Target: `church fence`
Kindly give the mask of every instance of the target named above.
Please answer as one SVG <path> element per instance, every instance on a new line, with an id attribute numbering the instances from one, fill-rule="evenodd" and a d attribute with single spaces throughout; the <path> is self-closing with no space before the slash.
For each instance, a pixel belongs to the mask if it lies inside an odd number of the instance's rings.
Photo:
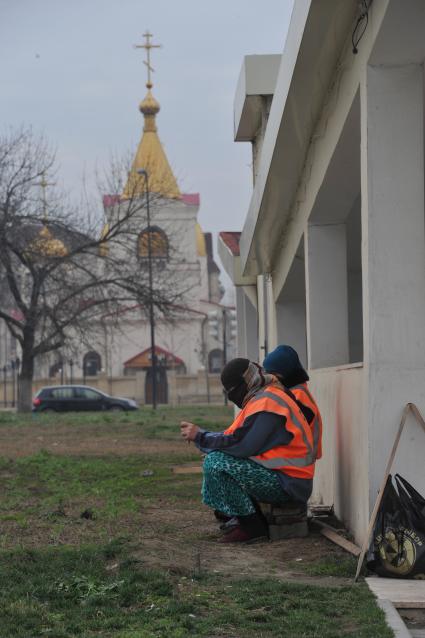
<path id="1" fill-rule="evenodd" d="M 172 370 L 167 370 L 168 404 L 172 405 L 214 403 L 218 404 L 223 402 L 222 388 L 219 374 L 208 374 L 208 378 L 204 371 L 199 371 L 196 375 L 177 374 Z M 76 377 L 71 380 L 73 384 L 89 386 L 114 396 L 121 396 L 134 399 L 142 406 L 145 402 L 145 380 L 146 374 L 143 370 L 132 376 L 108 377 L 104 374 L 87 378 Z M 0 382 L 0 408 L 11 408 L 16 407 L 18 395 L 18 387 L 17 380 L 2 378 Z M 61 379 L 59 375 L 54 378 L 36 379 L 33 384 L 33 397 L 41 387 L 67 384 L 71 382 L 68 375 Z"/>

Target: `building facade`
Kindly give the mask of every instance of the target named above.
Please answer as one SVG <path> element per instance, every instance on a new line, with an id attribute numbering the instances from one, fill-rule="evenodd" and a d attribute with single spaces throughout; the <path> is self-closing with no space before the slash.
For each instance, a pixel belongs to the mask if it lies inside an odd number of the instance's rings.
<path id="1" fill-rule="evenodd" d="M 324 457 L 318 462 L 313 499 L 332 506 L 361 543 L 406 402 L 412 402 L 425 412 L 425 254 L 424 211 L 424 104 L 425 4 L 419 0 L 377 0 L 360 4 L 354 0 L 338 3 L 328 0 L 296 0 L 284 49 L 279 55 L 245 57 L 236 93 L 234 110 L 235 140 L 252 143 L 254 183 L 252 197 L 242 233 L 221 233 L 218 252 L 237 289 L 238 343 L 239 355 L 263 357 L 280 342 L 294 345 L 310 372 L 311 385 L 324 417 Z M 422 468 L 425 438 L 420 428 L 412 421 L 403 436 L 394 467 L 424 494 L 425 480 Z"/>

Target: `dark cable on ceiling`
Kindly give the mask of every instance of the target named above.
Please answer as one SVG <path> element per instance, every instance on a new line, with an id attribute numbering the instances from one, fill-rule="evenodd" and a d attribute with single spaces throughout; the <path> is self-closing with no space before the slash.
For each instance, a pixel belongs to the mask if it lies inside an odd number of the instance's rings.
<path id="1" fill-rule="evenodd" d="M 361 0 L 360 5 L 360 14 L 358 18 L 352 34 L 352 50 L 353 54 L 358 54 L 358 47 L 359 43 L 363 36 L 367 28 L 369 19 L 368 14 L 370 6 L 372 2 L 368 4 L 368 0 Z"/>

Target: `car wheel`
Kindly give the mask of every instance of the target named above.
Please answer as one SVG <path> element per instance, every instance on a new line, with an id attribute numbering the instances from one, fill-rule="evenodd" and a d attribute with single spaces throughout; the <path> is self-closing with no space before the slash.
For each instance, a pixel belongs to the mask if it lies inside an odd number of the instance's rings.
<path id="1" fill-rule="evenodd" d="M 109 408 L 109 411 L 114 412 L 123 412 L 124 410 L 125 409 L 121 406 L 117 405 L 114 405 Z"/>
<path id="2" fill-rule="evenodd" d="M 52 408 L 45 408 L 41 411 L 45 414 L 47 413 L 48 414 L 52 414 L 57 413 L 55 412 L 57 411 Z"/>

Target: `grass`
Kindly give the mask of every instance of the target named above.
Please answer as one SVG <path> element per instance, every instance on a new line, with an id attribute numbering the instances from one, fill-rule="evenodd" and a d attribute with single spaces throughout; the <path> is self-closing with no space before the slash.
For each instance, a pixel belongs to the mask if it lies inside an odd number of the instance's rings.
<path id="1" fill-rule="evenodd" d="M 330 555 L 318 558 L 316 561 L 310 563 L 296 562 L 291 563 L 291 566 L 311 576 L 327 576 L 353 578 L 356 572 L 357 563 L 358 559 L 355 557 L 348 554 L 344 556 L 340 556 Z"/>
<path id="2" fill-rule="evenodd" d="M 180 506 L 194 507 L 199 501 L 201 475 L 180 475 L 177 481 L 171 466 L 199 461 L 199 456 L 192 447 L 185 455 L 180 453 L 132 456 L 82 457 L 56 455 L 43 451 L 28 457 L 0 460 L 0 477 L 2 481 L 2 494 L 0 500 L 0 547 L 10 547 L 17 539 L 24 547 L 45 542 L 52 544 L 70 543 L 77 545 L 88 541 L 102 543 L 117 534 L 136 535 L 145 523 L 144 510 L 165 500 L 167 509 Z"/>
<path id="3" fill-rule="evenodd" d="M 102 503 L 102 511 L 114 516 L 127 511 L 135 511 L 142 497 L 145 505 L 165 492 L 172 499 L 193 497 L 194 477 L 183 475 L 177 482 L 171 470 L 171 465 L 199 461 L 199 454 L 154 455 L 127 457 L 80 457 L 56 456 L 43 451 L 35 455 L 14 460 L 4 460 L 0 465 L 0 471 L 9 477 L 3 480 L 4 491 L 0 506 L 0 513 L 22 508 L 29 512 L 35 509 L 50 509 L 58 504 L 65 506 L 75 500 L 83 498 L 88 507 L 93 501 Z"/>
<path id="4" fill-rule="evenodd" d="M 202 428 L 210 430 L 222 430 L 232 422 L 232 411 L 229 407 L 214 405 L 212 406 L 183 406 L 171 408 L 167 406 L 162 406 L 155 411 L 145 406 L 136 411 L 125 413 L 104 413 L 100 412 L 86 413 L 74 413 L 52 414 L 35 413 L 24 415 L 8 412 L 0 412 L 0 433 L 3 428 L 19 430 L 23 428 L 35 426 L 40 429 L 50 429 L 58 425 L 73 430 L 79 430 L 82 426 L 93 434 L 102 435 L 109 431 L 138 432 L 146 438 L 169 440 L 179 440 L 179 432 L 178 425 L 181 420 L 191 420 L 197 423 Z"/>
<path id="5" fill-rule="evenodd" d="M 388 638 L 392 635 L 383 622 L 383 614 L 377 610 L 365 586 L 338 588 L 302 586 L 278 582 L 274 580 L 234 579 L 225 582 L 216 577 L 195 578 L 144 569 L 142 561 L 135 561 L 126 547 L 116 542 L 102 547 L 65 548 L 0 553 L 0 605 L 3 638 L 27 638 L 31 636 L 54 636 L 58 638 L 70 638 L 74 636 L 136 638 L 160 636 L 172 638 L 184 638 L 189 635 L 203 637 L 274 637 L 279 636 L 311 638 L 325 637 Z"/>
<path id="6" fill-rule="evenodd" d="M 327 542 L 322 538 L 301 541 L 295 555 L 304 556 L 302 543 L 310 541 L 310 559 L 292 564 L 307 577 L 314 576 L 315 586 L 284 582 L 273 576 L 262 578 L 268 563 L 282 564 L 281 544 L 232 549 L 221 560 L 211 524 L 202 513 L 199 495 L 201 478 L 199 474 L 173 475 L 172 466 L 201 461 L 197 451 L 179 440 L 178 421 L 191 420 L 208 429 L 222 429 L 232 420 L 229 407 L 160 408 L 155 414 L 148 408 L 129 414 L 44 415 L 22 416 L 0 413 L 0 442 L 9 455 L 0 458 L 0 638 L 74 637 L 131 638 L 165 637 L 268 638 L 279 636 L 287 638 L 388 638 L 392 635 L 367 588 L 362 584 L 349 587 L 323 587 L 319 578 L 353 575 L 353 560 L 339 550 L 323 551 Z M 194 551 L 202 551 L 202 573 L 197 569 Z M 264 569 L 251 568 L 249 577 L 236 577 L 255 563 Z M 229 570 L 217 574 L 220 559 Z"/>

